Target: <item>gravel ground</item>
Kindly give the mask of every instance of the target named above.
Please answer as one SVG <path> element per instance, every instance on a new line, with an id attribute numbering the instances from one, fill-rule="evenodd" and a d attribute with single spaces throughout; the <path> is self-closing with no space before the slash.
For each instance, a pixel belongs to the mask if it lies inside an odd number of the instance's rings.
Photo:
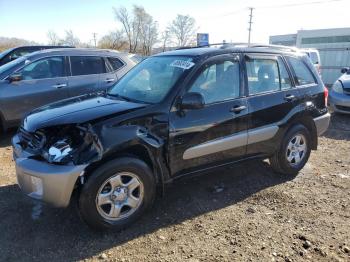
<path id="1" fill-rule="evenodd" d="M 74 203 L 67 209 L 55 209 L 35 203 L 22 195 L 16 183 L 15 173 L 10 142 L 11 133 L 0 141 L 0 261 L 30 261 L 34 260 L 67 261 L 83 260 L 88 261 L 269 261 L 350 261 L 350 116 L 337 116 L 333 116 L 331 125 L 326 134 L 319 139 L 319 150 L 313 152 L 308 163 L 296 178 L 287 179 L 272 172 L 267 163 L 263 161 L 249 162 L 199 177 L 180 181 L 168 189 L 166 197 L 158 200 L 152 210 L 130 228 L 118 233 L 94 233 L 80 221 Z"/>

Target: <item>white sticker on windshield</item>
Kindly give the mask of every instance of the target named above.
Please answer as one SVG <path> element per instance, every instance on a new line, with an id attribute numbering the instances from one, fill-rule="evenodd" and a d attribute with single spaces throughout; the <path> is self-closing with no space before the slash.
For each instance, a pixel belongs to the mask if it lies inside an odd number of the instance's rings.
<path id="1" fill-rule="evenodd" d="M 181 60 L 177 60 L 173 61 L 170 65 L 170 66 L 175 67 L 181 68 L 184 69 L 188 69 L 195 65 L 193 62 Z"/>

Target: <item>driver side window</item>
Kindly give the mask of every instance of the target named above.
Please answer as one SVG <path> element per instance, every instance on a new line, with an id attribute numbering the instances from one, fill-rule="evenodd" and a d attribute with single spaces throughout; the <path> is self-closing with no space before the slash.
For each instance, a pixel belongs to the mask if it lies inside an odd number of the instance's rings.
<path id="1" fill-rule="evenodd" d="M 51 57 L 49 58 L 45 58 L 34 62 L 29 64 L 23 68 L 20 72 L 23 80 L 31 80 L 38 79 L 51 78 L 62 77 L 65 75 L 64 68 L 64 58 L 62 57 Z"/>
<path id="2" fill-rule="evenodd" d="M 239 97 L 239 88 L 240 84 L 239 73 L 239 65 L 238 61 L 227 60 L 223 60 L 212 64 L 207 65 L 198 76 L 194 82 L 188 92 L 196 92 L 201 94 L 204 98 L 205 104 L 209 104 L 233 99 Z"/>

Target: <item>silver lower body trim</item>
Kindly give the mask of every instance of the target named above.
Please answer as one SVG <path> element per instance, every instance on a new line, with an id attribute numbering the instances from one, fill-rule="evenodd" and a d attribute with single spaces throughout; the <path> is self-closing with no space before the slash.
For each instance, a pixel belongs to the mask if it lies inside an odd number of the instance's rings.
<path id="1" fill-rule="evenodd" d="M 186 160 L 195 158 L 215 153 L 236 148 L 263 141 L 273 138 L 276 134 L 279 129 L 278 125 L 272 125 L 270 126 L 257 128 L 249 131 L 245 131 L 218 139 L 212 140 L 187 149 L 183 155 L 183 159 Z"/>

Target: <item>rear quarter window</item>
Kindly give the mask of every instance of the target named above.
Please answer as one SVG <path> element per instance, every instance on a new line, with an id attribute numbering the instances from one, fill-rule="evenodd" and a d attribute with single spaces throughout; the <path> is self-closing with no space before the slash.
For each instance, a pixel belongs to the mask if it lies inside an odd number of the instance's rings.
<path id="1" fill-rule="evenodd" d="M 113 71 L 115 71 L 119 69 L 124 66 L 124 64 L 119 58 L 115 57 L 108 57 L 107 59 L 111 66 Z"/>
<path id="2" fill-rule="evenodd" d="M 316 84 L 316 80 L 312 72 L 308 67 L 300 58 L 290 57 L 286 57 L 287 60 L 293 70 L 294 74 L 294 78 L 297 85 L 300 86 L 314 84 Z"/>

